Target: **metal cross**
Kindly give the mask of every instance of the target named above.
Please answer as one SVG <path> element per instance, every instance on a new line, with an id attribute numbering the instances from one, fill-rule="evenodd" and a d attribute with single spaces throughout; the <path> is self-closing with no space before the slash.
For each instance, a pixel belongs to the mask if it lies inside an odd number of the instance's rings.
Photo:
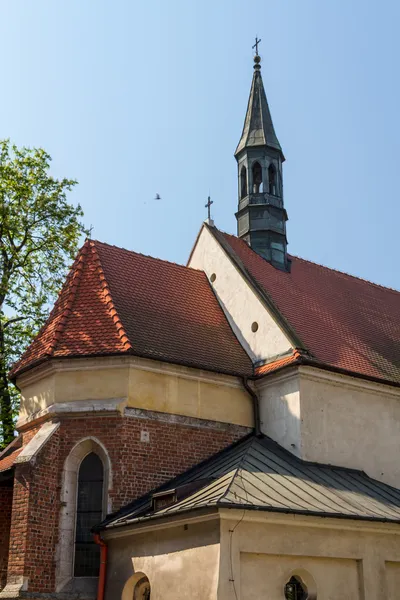
<path id="1" fill-rule="evenodd" d="M 258 45 L 261 41 L 261 39 L 258 39 L 256 35 L 255 42 L 256 43 L 252 46 L 253 50 L 255 48 L 256 55 L 258 55 Z"/>
<path id="2" fill-rule="evenodd" d="M 91 223 L 90 229 L 89 227 L 89 232 L 88 232 L 89 234 L 88 239 L 91 239 L 92 237 L 92 232 L 94 228 L 94 227 Z"/>
<path id="3" fill-rule="evenodd" d="M 212 202 L 209 195 L 208 197 L 208 201 L 205 207 L 208 208 L 208 219 L 211 220 L 211 215 L 210 211 L 212 203 L 213 205 L 213 200 Z"/>

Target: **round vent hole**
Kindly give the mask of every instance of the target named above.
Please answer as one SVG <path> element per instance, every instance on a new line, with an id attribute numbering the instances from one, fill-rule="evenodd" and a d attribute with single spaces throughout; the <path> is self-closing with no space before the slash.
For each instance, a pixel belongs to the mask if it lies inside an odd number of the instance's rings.
<path id="1" fill-rule="evenodd" d="M 251 326 L 251 328 L 252 332 L 256 333 L 259 327 L 258 323 L 257 322 L 253 322 Z"/>
<path id="2" fill-rule="evenodd" d="M 212 283 L 215 282 L 216 278 L 216 274 L 214 273 L 212 273 L 210 277 L 210 280 Z"/>

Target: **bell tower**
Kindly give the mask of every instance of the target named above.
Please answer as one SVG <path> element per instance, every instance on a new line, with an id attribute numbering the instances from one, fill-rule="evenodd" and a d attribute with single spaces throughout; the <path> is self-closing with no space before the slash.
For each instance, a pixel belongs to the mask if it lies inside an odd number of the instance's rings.
<path id="1" fill-rule="evenodd" d="M 288 218 L 283 202 L 282 165 L 285 159 L 274 129 L 261 74 L 261 59 L 258 53 L 258 42 L 256 37 L 254 64 L 254 73 L 243 130 L 235 155 L 238 165 L 238 210 L 236 214 L 238 225 L 238 237 L 244 240 L 259 254 L 275 267 L 286 271 L 290 271 L 290 261 L 287 255 L 286 222 Z"/>

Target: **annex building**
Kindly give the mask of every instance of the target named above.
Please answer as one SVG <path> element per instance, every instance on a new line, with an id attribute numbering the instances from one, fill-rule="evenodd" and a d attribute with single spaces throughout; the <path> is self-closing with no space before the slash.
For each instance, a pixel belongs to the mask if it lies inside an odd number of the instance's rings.
<path id="1" fill-rule="evenodd" d="M 0 455 L 0 599 L 139 600 L 399 600 L 400 592 L 400 292 L 292 256 L 287 252 L 286 221 L 283 193 L 283 152 L 274 129 L 261 76 L 260 57 L 256 54 L 251 89 L 242 135 L 235 153 L 238 166 L 237 237 L 218 230 L 209 218 L 202 226 L 185 267 L 88 239 L 78 254 L 47 322 L 10 374 L 22 392 L 16 439 Z"/>

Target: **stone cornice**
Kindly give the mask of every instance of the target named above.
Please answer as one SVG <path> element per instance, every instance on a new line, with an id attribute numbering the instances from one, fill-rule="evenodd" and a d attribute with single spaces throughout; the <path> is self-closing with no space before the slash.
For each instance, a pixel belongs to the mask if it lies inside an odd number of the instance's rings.
<path id="1" fill-rule="evenodd" d="M 51 359 L 47 362 L 40 365 L 25 373 L 18 378 L 17 385 L 21 387 L 32 384 L 50 375 L 61 372 L 78 372 L 88 370 L 99 370 L 103 371 L 107 369 L 127 368 L 163 374 L 168 374 L 191 380 L 201 380 L 207 383 L 219 384 L 231 387 L 238 388 L 242 387 L 241 380 L 237 377 L 193 368 L 155 360 L 131 356 L 118 356 L 114 357 L 102 357 L 86 358 L 64 359 Z"/>
<path id="2" fill-rule="evenodd" d="M 240 520 L 245 523 L 249 523 L 279 525 L 297 527 L 304 527 L 318 529 L 332 529 L 343 531 L 378 533 L 396 535 L 400 535 L 400 524 L 347 518 L 320 517 L 320 516 L 277 513 L 266 511 L 255 511 L 239 509 L 228 509 L 224 508 L 219 510 L 219 516 L 221 520 L 237 522 L 236 521 Z"/>
<path id="3" fill-rule="evenodd" d="M 257 389 L 262 390 L 272 385 L 301 377 L 300 380 L 307 380 L 322 383 L 327 383 L 341 387 L 349 388 L 373 394 L 378 394 L 386 396 L 393 396 L 400 399 L 400 388 L 382 383 L 372 381 L 349 375 L 337 373 L 323 369 L 306 365 L 296 365 L 275 374 L 273 373 L 256 382 Z"/>

